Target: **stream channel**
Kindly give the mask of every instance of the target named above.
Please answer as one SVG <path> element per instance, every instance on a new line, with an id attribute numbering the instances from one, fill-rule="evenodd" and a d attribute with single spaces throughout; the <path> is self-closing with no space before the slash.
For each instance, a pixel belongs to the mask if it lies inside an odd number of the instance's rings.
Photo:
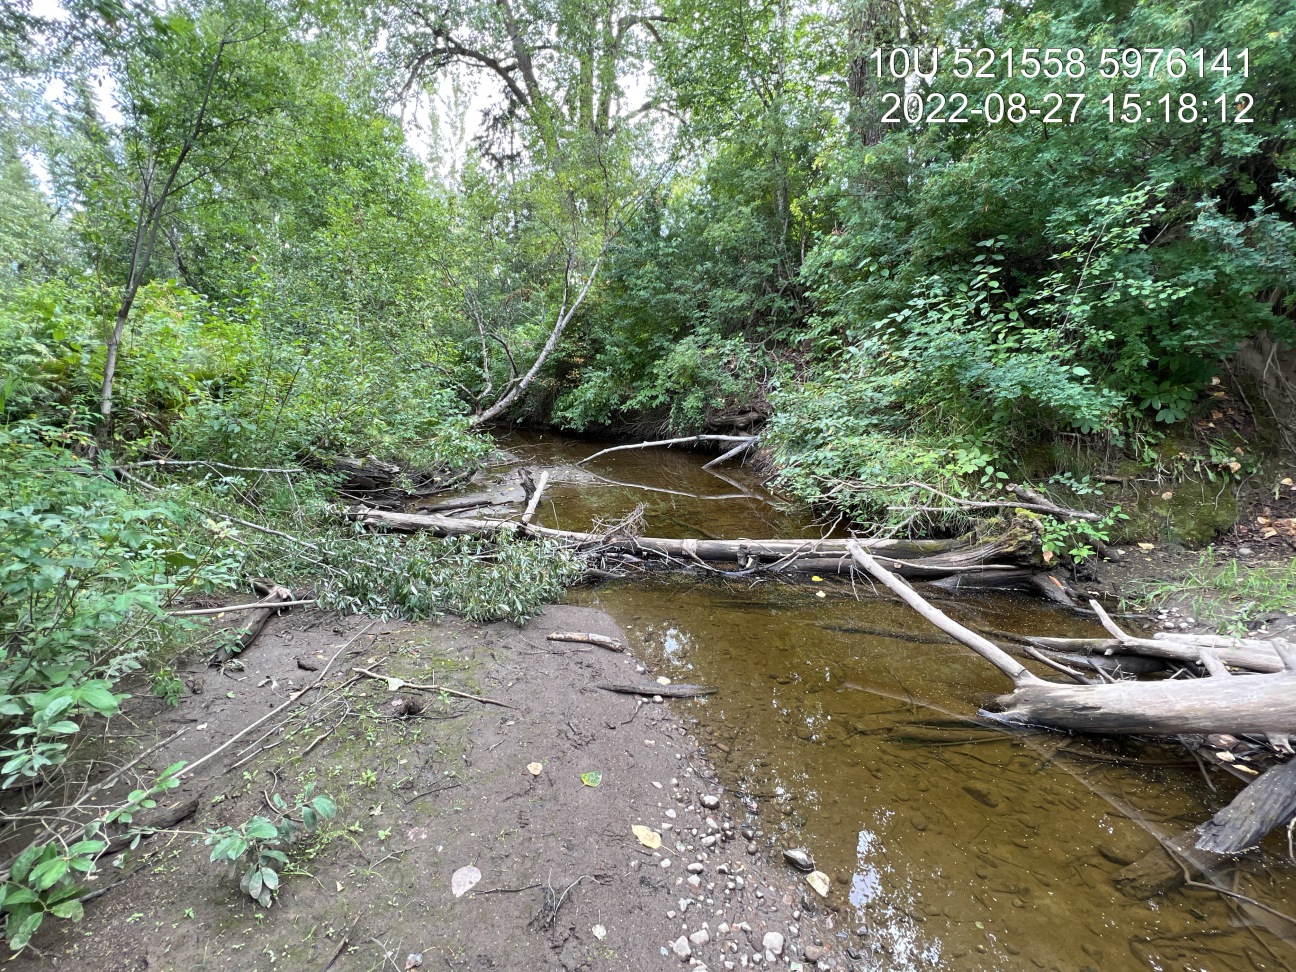
<path id="1" fill-rule="evenodd" d="M 995 670 L 861 578 L 732 579 L 660 573 L 573 589 L 567 600 L 604 609 L 624 627 L 633 649 L 651 673 L 719 687 L 709 699 L 675 703 L 727 787 L 743 793 L 759 821 L 761 851 L 778 858 L 783 848 L 804 846 L 835 883 L 830 895 L 841 904 L 840 928 L 864 927 L 878 969 L 1051 970 L 1223 972 L 1296 968 L 1296 927 L 1212 890 L 1191 887 L 1146 901 L 1123 897 L 1111 880 L 1121 867 L 1156 848 L 1150 831 L 1173 834 L 1199 823 L 1238 787 L 1221 779 L 1214 794 L 1183 747 L 1049 733 L 1008 733 L 976 722 L 977 708 L 1011 687 Z M 763 489 L 758 478 L 731 461 L 719 477 L 701 469 L 705 454 L 662 448 L 616 452 L 578 468 L 572 464 L 606 445 L 539 433 L 510 433 L 498 441 L 514 461 L 490 470 L 496 480 L 520 466 L 551 472 L 536 522 L 574 531 L 612 523 L 644 504 L 643 535 L 709 538 L 818 537 L 825 527 Z M 924 588 L 946 611 L 971 627 L 1044 635 L 1102 636 L 1095 622 L 1026 595 L 946 592 Z M 1277 835 L 1258 859 L 1242 860 L 1224 886 L 1284 912 L 1296 911 L 1296 867 L 1289 862 L 1287 840 Z"/>

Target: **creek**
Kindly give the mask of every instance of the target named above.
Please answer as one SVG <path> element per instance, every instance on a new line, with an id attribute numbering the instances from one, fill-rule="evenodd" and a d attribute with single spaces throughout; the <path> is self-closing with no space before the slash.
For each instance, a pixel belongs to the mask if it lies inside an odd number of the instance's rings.
<path id="1" fill-rule="evenodd" d="M 574 589 L 568 600 L 604 609 L 624 627 L 633 650 L 653 674 L 718 686 L 714 697 L 676 704 L 725 785 L 745 795 L 764 854 L 803 845 L 833 881 L 843 930 L 864 926 L 876 969 L 950 969 L 1222 972 L 1294 968 L 1296 928 L 1210 890 L 1191 887 L 1146 901 L 1123 897 L 1111 880 L 1121 867 L 1156 848 L 1149 829 L 1173 833 L 1192 827 L 1224 803 L 1238 785 L 1219 780 L 1214 794 L 1187 750 L 1174 745 L 1039 733 L 1010 734 L 975 721 L 976 710 L 1010 687 L 995 670 L 858 577 L 789 580 L 662 573 Z M 645 535 L 710 538 L 818 537 L 827 529 L 763 489 L 758 478 L 730 462 L 719 477 L 703 470 L 700 453 L 662 449 L 616 452 L 578 469 L 573 464 L 604 445 L 546 434 L 510 433 L 499 440 L 514 460 L 491 471 L 498 478 L 519 465 L 551 471 L 536 522 L 572 531 L 608 526 L 642 503 Z M 934 592 L 942 608 L 975 629 L 1044 635 L 1103 636 L 1096 623 L 1026 595 Z M 1285 841 L 1272 836 L 1261 857 L 1240 861 L 1227 887 L 1289 913 L 1296 904 L 1296 873 Z"/>

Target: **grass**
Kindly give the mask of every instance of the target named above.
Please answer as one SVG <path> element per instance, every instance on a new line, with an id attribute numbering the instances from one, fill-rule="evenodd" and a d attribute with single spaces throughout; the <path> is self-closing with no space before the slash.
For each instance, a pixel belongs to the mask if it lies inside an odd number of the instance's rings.
<path id="1" fill-rule="evenodd" d="M 1208 548 L 1201 556 L 1197 565 L 1186 569 L 1178 577 L 1146 582 L 1140 585 L 1136 596 L 1142 607 L 1161 605 L 1172 600 L 1187 604 L 1193 617 L 1232 634 L 1243 634 L 1250 624 L 1263 615 L 1280 612 L 1296 614 L 1296 559 L 1283 566 L 1248 566 L 1232 558 L 1221 558 Z"/>

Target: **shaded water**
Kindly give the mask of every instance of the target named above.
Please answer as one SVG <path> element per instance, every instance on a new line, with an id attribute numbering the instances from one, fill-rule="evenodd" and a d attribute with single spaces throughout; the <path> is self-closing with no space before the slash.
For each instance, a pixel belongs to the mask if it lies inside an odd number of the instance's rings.
<path id="1" fill-rule="evenodd" d="M 895 601 L 876 597 L 866 584 L 833 578 L 795 584 L 774 580 L 721 581 L 664 575 L 573 591 L 571 599 L 600 607 L 624 625 L 637 653 L 656 674 L 719 686 L 717 696 L 680 705 L 727 786 L 744 794 L 771 848 L 806 845 L 822 870 L 833 876 L 846 927 L 864 926 L 865 967 L 885 969 L 1211 970 L 1292 969 L 1296 962 L 1288 937 L 1296 928 L 1209 890 L 1189 889 L 1146 902 L 1123 897 L 1110 881 L 1121 866 L 1156 847 L 1150 831 L 1174 833 L 1199 823 L 1237 788 L 1225 780 L 1213 795 L 1185 749 L 1126 741 L 1098 741 L 1045 733 L 1012 735 L 975 723 L 976 709 L 1009 687 L 997 672 Z M 637 503 L 645 504 L 644 534 L 692 537 L 818 536 L 824 530 L 761 489 L 754 478 L 730 467 L 722 480 L 701 470 L 699 454 L 658 449 L 617 453 L 597 460 L 584 473 L 568 465 L 600 446 L 559 437 L 513 434 L 500 443 L 533 466 L 554 467 L 539 519 L 546 525 L 579 530 L 618 519 Z M 1047 634 L 1101 635 L 1101 630 L 1072 614 L 1023 596 L 931 594 L 947 612 L 975 628 Z M 1278 860 L 1287 848 L 1272 838 L 1266 860 L 1242 862 L 1225 886 L 1287 912 L 1296 911 L 1296 867 Z"/>

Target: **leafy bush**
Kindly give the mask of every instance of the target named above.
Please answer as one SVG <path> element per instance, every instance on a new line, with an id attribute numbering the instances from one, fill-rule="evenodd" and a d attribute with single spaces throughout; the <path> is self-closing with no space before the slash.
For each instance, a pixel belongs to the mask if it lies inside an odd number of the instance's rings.
<path id="1" fill-rule="evenodd" d="M 146 631 L 157 645 L 171 627 L 163 606 L 183 591 L 233 587 L 238 576 L 239 558 L 219 549 L 197 547 L 179 538 L 172 511 L 164 506 L 139 506 L 129 494 L 103 479 L 65 450 L 44 441 L 41 427 L 27 425 L 0 429 L 0 473 L 16 486 L 0 504 L 0 713 L 0 728 L 9 738 L 0 753 L 0 786 L 39 779 L 65 759 L 71 738 L 81 729 L 77 716 L 115 714 L 122 697 L 113 690 L 122 677 L 141 668 L 148 657 Z"/>

